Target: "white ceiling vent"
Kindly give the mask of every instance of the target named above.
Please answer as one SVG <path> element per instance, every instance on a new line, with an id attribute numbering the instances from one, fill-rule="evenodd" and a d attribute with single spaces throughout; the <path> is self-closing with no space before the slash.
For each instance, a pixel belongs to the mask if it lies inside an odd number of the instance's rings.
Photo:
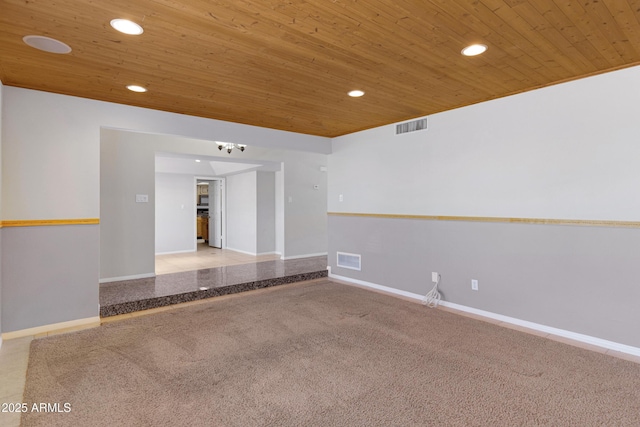
<path id="1" fill-rule="evenodd" d="M 339 267 L 361 271 L 361 255 L 357 254 L 353 254 L 341 252 L 337 252 L 337 266 Z"/>
<path id="2" fill-rule="evenodd" d="M 399 124 L 396 125 L 396 135 L 412 132 L 419 131 L 427 129 L 427 118 L 412 121 Z"/>

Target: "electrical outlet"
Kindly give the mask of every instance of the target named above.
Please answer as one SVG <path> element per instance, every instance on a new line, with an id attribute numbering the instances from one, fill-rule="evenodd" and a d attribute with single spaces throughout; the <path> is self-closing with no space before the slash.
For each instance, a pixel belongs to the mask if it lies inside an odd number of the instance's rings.
<path id="1" fill-rule="evenodd" d="M 437 281 L 438 283 L 438 276 L 439 276 L 437 272 L 432 272 L 432 282 L 436 283 Z"/>
<path id="2" fill-rule="evenodd" d="M 474 279 L 472 279 L 471 282 L 471 286 L 472 290 L 478 291 L 478 280 Z"/>

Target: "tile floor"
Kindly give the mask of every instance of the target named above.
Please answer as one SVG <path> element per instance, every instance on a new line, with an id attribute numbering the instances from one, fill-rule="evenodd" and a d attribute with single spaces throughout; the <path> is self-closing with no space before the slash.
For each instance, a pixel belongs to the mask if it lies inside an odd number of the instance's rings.
<path id="1" fill-rule="evenodd" d="M 213 297 L 256 289 L 327 277 L 327 256 L 318 256 L 299 259 L 260 261 L 239 265 L 229 265 L 156 275 L 155 277 L 127 280 L 100 284 L 99 296 L 100 306 L 100 314 L 102 318 L 115 315 Z"/>
<path id="2" fill-rule="evenodd" d="M 25 384 L 30 344 L 33 337 L 24 337 L 10 340 L 5 340 L 0 348 L 0 405 L 14 403 L 21 404 Z M 0 412 L 0 425 L 5 427 L 20 426 L 20 412 Z"/>
<path id="3" fill-rule="evenodd" d="M 245 254 L 227 249 L 219 249 L 210 247 L 205 243 L 199 243 L 195 252 L 161 255 L 155 256 L 155 267 L 157 275 L 197 270 L 209 268 L 253 263 L 280 259 L 280 255 L 275 254 L 261 255 L 256 256 Z"/>

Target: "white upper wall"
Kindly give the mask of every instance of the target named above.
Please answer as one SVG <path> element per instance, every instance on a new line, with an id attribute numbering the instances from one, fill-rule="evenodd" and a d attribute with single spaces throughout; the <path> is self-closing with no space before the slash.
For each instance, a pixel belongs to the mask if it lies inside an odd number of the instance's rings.
<path id="1" fill-rule="evenodd" d="M 257 208 L 257 172 L 254 171 L 230 176 L 226 178 L 226 194 L 227 242 L 225 246 L 230 249 L 253 254 L 257 254 L 257 217 L 258 213 Z"/>
<path id="2" fill-rule="evenodd" d="M 196 251 L 196 190 L 195 177 L 190 175 L 167 173 L 155 173 L 155 254 L 177 252 Z"/>
<path id="3" fill-rule="evenodd" d="M 4 176 L 12 179 L 4 181 L 3 202 L 3 219 L 38 219 L 94 218 L 99 216 L 99 183 L 100 127 L 112 128 L 157 134 L 177 135 L 204 140 L 223 140 L 259 147 L 329 153 L 331 148 L 330 140 L 325 138 L 171 113 L 19 88 L 4 86 L 3 91 L 3 136 Z M 32 197 L 33 188 L 39 188 L 38 197 Z"/>
<path id="4" fill-rule="evenodd" d="M 329 157 L 329 182 L 328 211 L 333 212 L 349 212 L 428 215 L 479 216 L 639 221 L 640 215 L 640 169 L 637 164 L 640 157 L 640 121 L 637 116 L 640 99 L 640 67 L 634 67 L 428 116 L 428 130 L 396 136 L 394 124 L 333 139 L 333 153 Z M 338 201 L 342 193 L 344 202 Z"/>
<path id="5" fill-rule="evenodd" d="M 276 181 L 274 172 L 256 171 L 256 181 L 257 185 L 256 190 L 256 203 L 257 213 L 256 217 L 257 221 L 256 232 L 256 253 L 274 253 L 276 249 Z"/>

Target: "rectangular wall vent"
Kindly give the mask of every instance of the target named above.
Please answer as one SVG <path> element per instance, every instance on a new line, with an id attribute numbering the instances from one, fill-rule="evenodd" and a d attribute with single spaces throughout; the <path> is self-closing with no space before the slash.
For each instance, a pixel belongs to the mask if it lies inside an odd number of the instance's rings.
<path id="1" fill-rule="evenodd" d="M 341 252 L 337 252 L 337 266 L 339 267 L 361 271 L 361 255 L 357 254 L 353 254 Z"/>
<path id="2" fill-rule="evenodd" d="M 396 125 L 396 135 L 401 134 L 417 131 L 423 130 L 427 130 L 427 118 L 412 121 L 399 124 Z"/>

